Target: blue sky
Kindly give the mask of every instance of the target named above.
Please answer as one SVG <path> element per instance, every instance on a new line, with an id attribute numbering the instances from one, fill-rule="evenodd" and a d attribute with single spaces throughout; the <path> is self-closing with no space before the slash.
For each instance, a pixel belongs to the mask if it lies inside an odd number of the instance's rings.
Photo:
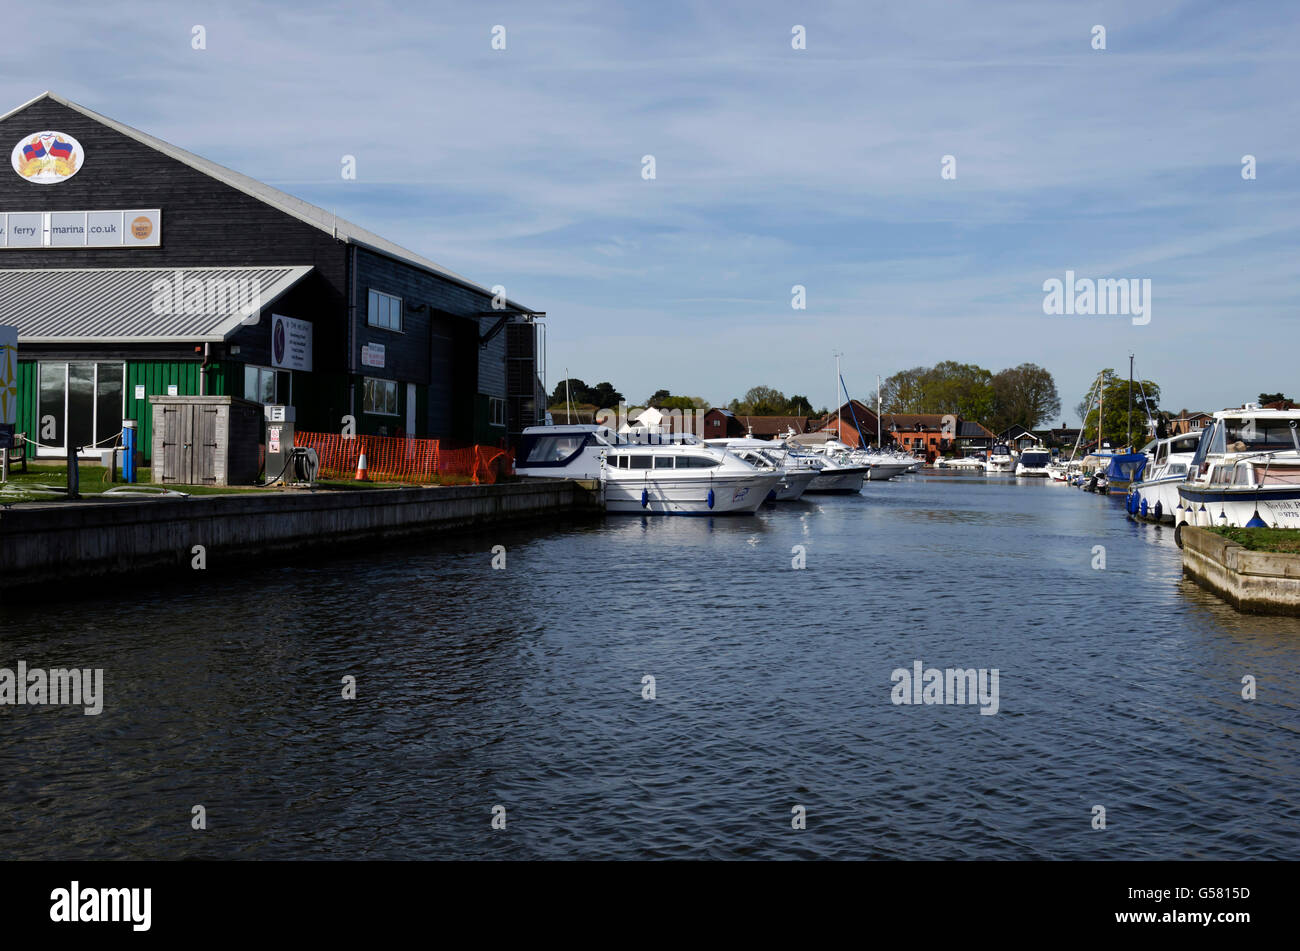
<path id="1" fill-rule="evenodd" d="M 0 68 L 0 99 L 6 110 L 47 89 L 316 203 L 549 314 L 549 379 L 609 380 L 635 401 L 661 387 L 721 403 L 760 383 L 831 405 L 835 349 L 852 394 L 867 399 L 876 375 L 951 358 L 997 370 L 1030 360 L 1054 372 L 1067 420 L 1099 367 L 1125 368 L 1131 350 L 1140 373 L 1163 386 L 1165 408 L 1218 409 L 1278 388 L 1299 399 L 1296 325 L 1300 264 L 1297 16 L 1286 3 L 1016 2 L 539 4 L 371 5 L 146 4 L 21 6 L 2 0 L 9 52 Z M 1043 315 L 1043 282 L 1070 270 L 1082 277 L 1151 279 L 1152 320 Z M 340 177 L 342 155 L 357 156 L 357 181 Z M 791 309 L 792 285 L 807 287 L 807 310 Z M 793 25 L 806 26 L 807 50 L 791 49 Z M 1258 179 L 1242 180 L 1244 154 L 1256 156 Z M 206 27 L 207 50 L 191 49 L 193 25 Z M 956 179 L 940 178 L 942 156 L 956 156 Z M 1105 26 L 1107 50 L 1091 49 L 1093 25 Z M 506 27 L 506 50 L 490 48 L 495 24 Z M 641 178 L 644 154 L 656 157 L 656 180 Z"/>

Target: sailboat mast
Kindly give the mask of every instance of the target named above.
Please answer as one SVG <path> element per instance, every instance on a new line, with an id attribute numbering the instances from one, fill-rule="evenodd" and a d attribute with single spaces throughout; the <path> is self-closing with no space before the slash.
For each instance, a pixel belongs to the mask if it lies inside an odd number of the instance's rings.
<path id="1" fill-rule="evenodd" d="M 881 385 L 881 379 L 879 375 L 877 377 L 877 415 L 878 427 L 876 448 L 879 450 L 882 446 L 882 421 L 881 416 L 882 408 Z"/>
<path id="2" fill-rule="evenodd" d="M 1097 391 L 1097 381 L 1094 381 L 1094 386 L 1090 388 L 1085 404 L 1086 409 L 1083 417 L 1078 435 L 1076 437 L 1076 442 L 1072 450 L 1071 456 L 1069 461 L 1072 462 L 1077 455 L 1077 451 L 1082 439 L 1085 434 L 1086 422 L 1086 411 L 1091 408 L 1092 401 Z"/>
<path id="3" fill-rule="evenodd" d="M 1130 351 L 1130 369 L 1127 412 L 1128 430 L 1127 442 L 1130 452 L 1132 448 L 1132 420 L 1131 416 L 1133 407 L 1132 400 L 1133 376 L 1133 367 L 1134 355 Z"/>
<path id="4" fill-rule="evenodd" d="M 1098 442 L 1097 451 L 1100 452 L 1103 448 L 1102 425 L 1104 410 L 1104 370 L 1099 381 L 1099 407 L 1098 430 Z"/>
<path id="5" fill-rule="evenodd" d="M 841 352 L 835 351 L 836 364 L 835 397 L 837 404 L 837 415 L 836 438 L 842 440 L 843 436 L 842 431 L 842 405 L 839 401 L 840 375 L 840 360 Z"/>

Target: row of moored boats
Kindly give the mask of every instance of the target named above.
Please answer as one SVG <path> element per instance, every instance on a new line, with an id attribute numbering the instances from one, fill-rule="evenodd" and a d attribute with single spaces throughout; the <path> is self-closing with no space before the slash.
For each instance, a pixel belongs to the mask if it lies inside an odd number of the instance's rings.
<path id="1" fill-rule="evenodd" d="M 884 481 L 923 466 L 923 460 L 904 453 L 856 449 L 832 439 L 813 445 L 803 445 L 792 439 L 769 441 L 749 437 L 704 440 L 693 434 L 621 434 L 603 425 L 553 425 L 526 428 L 516 456 L 515 474 L 531 477 L 599 480 L 603 485 L 606 508 L 608 512 L 684 515 L 742 514 L 755 512 L 765 503 L 787 502 L 815 493 L 858 494 L 866 481 Z"/>
<path id="2" fill-rule="evenodd" d="M 1143 449 L 1148 463 L 1127 488 L 1127 509 L 1137 518 L 1180 526 L 1300 528 L 1300 410 L 1265 409 L 1249 403 L 1241 408 L 1214 412 L 1212 421 L 1201 431 L 1158 440 Z"/>

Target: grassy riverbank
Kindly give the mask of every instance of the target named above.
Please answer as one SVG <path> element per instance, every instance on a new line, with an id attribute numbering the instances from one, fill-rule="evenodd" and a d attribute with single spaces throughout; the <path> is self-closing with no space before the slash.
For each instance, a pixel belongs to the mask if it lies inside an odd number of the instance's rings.
<path id="1" fill-rule="evenodd" d="M 67 465 L 40 465 L 29 463 L 27 473 L 11 470 L 9 480 L 0 491 L 0 504 L 6 505 L 33 501 L 50 502 L 64 498 L 67 490 Z M 141 482 L 129 485 L 134 489 L 172 489 L 190 495 L 265 494 L 269 492 L 298 491 L 282 487 L 163 485 Z M 102 466 L 80 465 L 78 469 L 79 487 L 81 495 L 95 495 L 115 486 L 127 487 L 119 470 L 117 482 L 110 481 L 110 470 Z M 359 482 L 348 480 L 319 480 L 314 487 L 318 490 L 346 491 L 404 487 L 413 484 L 375 481 Z M 472 485 L 472 479 L 466 476 L 444 476 L 432 485 Z"/>
<path id="2" fill-rule="evenodd" d="M 1281 553 L 1300 553 L 1300 531 L 1289 529 L 1259 528 L 1244 528 L 1216 527 L 1209 530 L 1241 545 L 1248 550 Z"/>

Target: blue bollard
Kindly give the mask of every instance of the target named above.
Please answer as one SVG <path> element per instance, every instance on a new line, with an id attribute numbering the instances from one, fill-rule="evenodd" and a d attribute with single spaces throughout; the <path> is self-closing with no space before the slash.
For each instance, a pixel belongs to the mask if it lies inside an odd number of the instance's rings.
<path id="1" fill-rule="evenodd" d="M 123 443 L 124 447 L 123 478 L 126 483 L 134 483 L 136 479 L 136 466 L 135 455 L 137 431 L 137 424 L 135 420 L 123 420 Z"/>

